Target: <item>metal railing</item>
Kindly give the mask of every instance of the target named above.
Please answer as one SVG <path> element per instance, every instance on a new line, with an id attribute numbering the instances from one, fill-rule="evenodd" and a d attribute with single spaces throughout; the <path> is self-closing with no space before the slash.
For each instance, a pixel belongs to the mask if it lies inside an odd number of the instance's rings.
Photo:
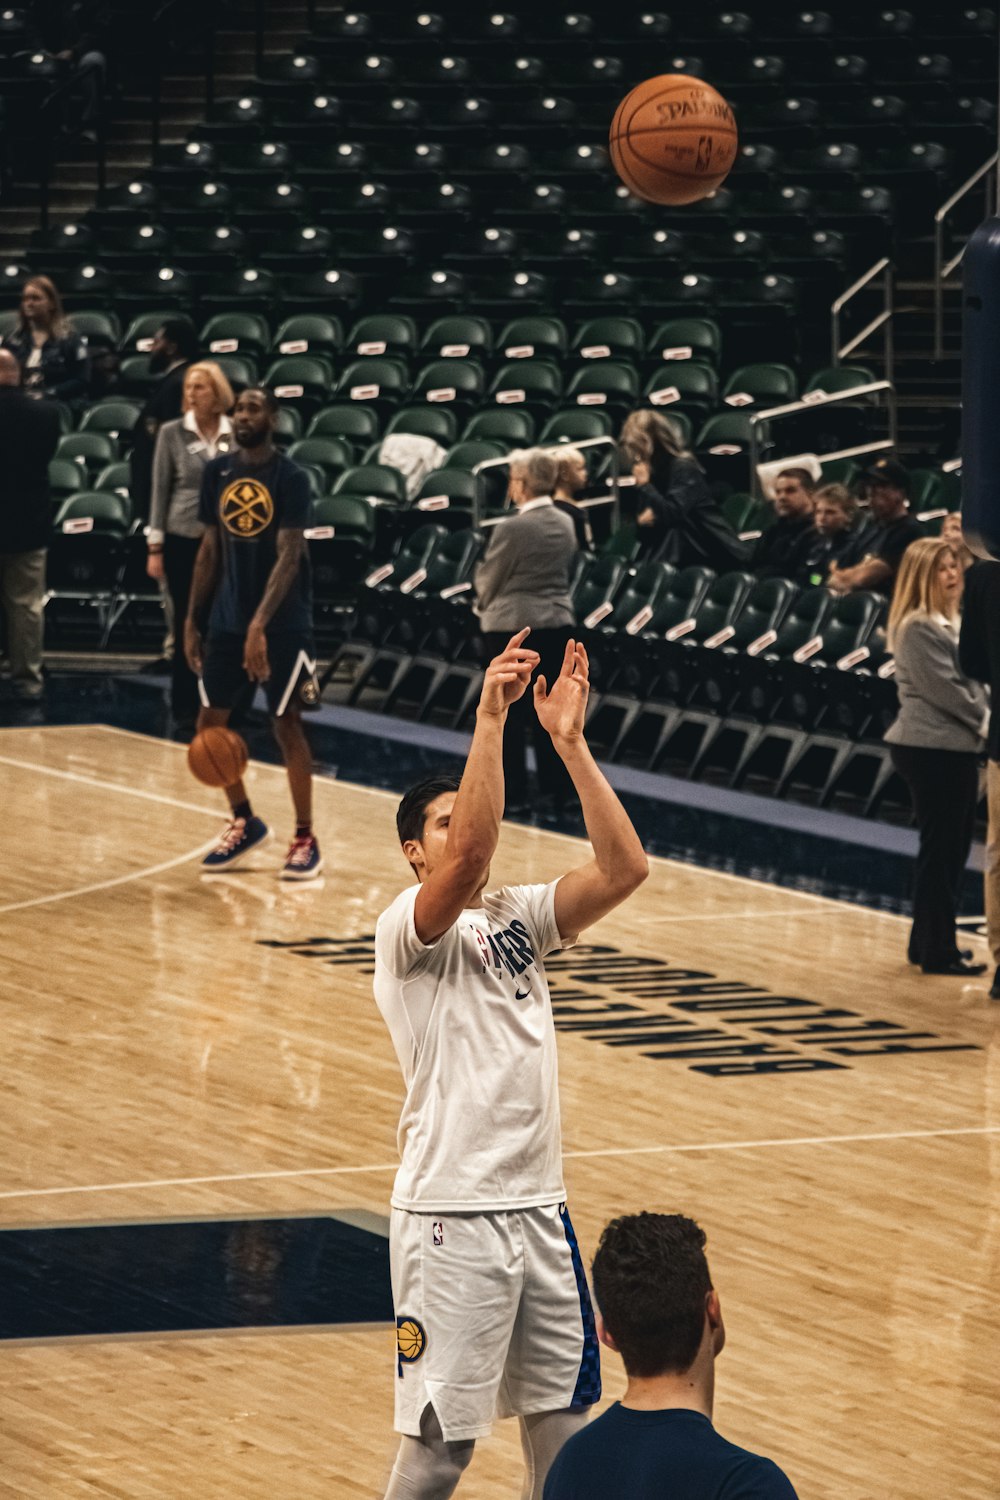
<path id="1" fill-rule="evenodd" d="M 162 109 L 162 88 L 164 63 L 170 60 L 172 42 L 175 35 L 174 23 L 182 20 L 185 13 L 186 0 L 164 0 L 150 20 L 152 57 L 151 102 L 150 112 L 151 142 L 154 151 L 159 148 L 161 141 Z M 202 40 L 204 59 L 204 100 L 207 112 L 214 106 L 216 32 L 219 18 L 217 4 L 209 0 L 196 32 Z"/>
<path id="2" fill-rule="evenodd" d="M 750 414 L 749 418 L 750 434 L 749 448 L 750 476 L 750 492 L 757 498 L 761 498 L 758 470 L 761 443 L 760 430 L 762 424 L 813 409 L 851 400 L 885 391 L 888 395 L 889 439 L 861 445 L 849 450 L 851 456 L 896 447 L 896 412 L 894 387 L 890 381 L 882 380 L 836 392 L 823 394 Z M 821 455 L 825 457 L 844 455 Z"/>
<path id="3" fill-rule="evenodd" d="M 63 104 L 76 96 L 78 81 L 74 76 L 55 86 L 42 103 L 39 113 L 39 134 L 42 140 L 39 177 L 39 226 L 43 231 L 50 228 L 51 183 L 58 152 Z M 107 180 L 107 103 L 105 94 L 94 122 L 96 136 L 95 165 L 96 188 L 100 192 L 105 191 Z"/>
<path id="4" fill-rule="evenodd" d="M 595 504 L 607 503 L 613 505 L 612 520 L 612 531 L 617 530 L 620 522 L 620 458 L 617 439 L 610 435 L 603 435 L 594 438 L 570 442 L 566 446 L 581 449 L 602 446 L 610 447 L 612 451 L 612 470 L 610 478 L 610 493 L 607 499 L 600 497 L 595 501 L 587 503 L 589 509 Z M 487 470 L 508 465 L 510 461 L 509 454 L 497 458 L 482 460 L 470 470 L 478 481 L 481 474 Z M 473 505 L 473 527 L 480 527 L 484 522 L 482 503 L 484 496 L 484 485 L 477 482 Z"/>
<path id="5" fill-rule="evenodd" d="M 985 216 L 989 217 L 997 209 L 997 181 L 995 170 L 1000 162 L 1000 152 L 994 152 L 937 210 L 934 217 L 934 352 L 936 360 L 943 357 L 943 343 L 944 296 L 948 279 L 960 264 L 965 252 L 965 244 L 946 261 L 944 248 L 945 222 L 952 210 L 985 178 Z"/>
<path id="6" fill-rule="evenodd" d="M 831 357 L 833 366 L 839 366 L 842 361 L 857 350 L 870 336 L 881 328 L 883 332 L 883 372 L 885 380 L 892 383 L 894 379 L 894 276 L 892 264 L 888 257 L 882 257 L 838 297 L 831 305 Z M 842 342 L 842 315 L 847 304 L 881 277 L 882 309 L 861 331 L 845 342 Z"/>

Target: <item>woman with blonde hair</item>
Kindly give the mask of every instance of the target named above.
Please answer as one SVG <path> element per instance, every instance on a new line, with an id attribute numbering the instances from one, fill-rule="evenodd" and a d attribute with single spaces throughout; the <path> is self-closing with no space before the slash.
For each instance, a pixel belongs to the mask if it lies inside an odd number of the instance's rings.
<path id="1" fill-rule="evenodd" d="M 682 568 L 695 563 L 722 572 L 744 566 L 750 550 L 726 520 L 694 455 L 686 449 L 680 429 L 666 416 L 650 407 L 631 412 L 623 425 L 619 440 L 625 462 L 635 481 L 635 517 L 645 554 Z"/>
<path id="2" fill-rule="evenodd" d="M 86 341 L 74 331 L 64 312 L 60 295 L 54 283 L 47 276 L 33 276 L 24 282 L 21 295 L 19 323 L 2 341 L 22 366 L 22 386 L 30 394 L 71 403 L 81 401 L 87 392 L 89 381 L 89 362 Z"/>
<path id="3" fill-rule="evenodd" d="M 566 514 L 573 524 L 578 548 L 582 550 L 593 550 L 593 533 L 585 511 L 578 507 L 577 498 L 587 486 L 588 476 L 586 456 L 580 448 L 567 444 L 550 448 L 549 452 L 557 465 L 557 475 L 552 494 L 553 502 L 556 508 Z"/>
<path id="4" fill-rule="evenodd" d="M 175 719 L 184 727 L 193 727 L 199 707 L 197 680 L 187 664 L 183 648 L 183 622 L 186 618 L 194 565 L 204 527 L 199 518 L 199 502 L 203 472 L 207 463 L 219 453 L 230 451 L 233 430 L 227 414 L 234 402 L 233 390 L 218 364 L 207 361 L 191 364 L 184 376 L 182 417 L 162 424 L 157 434 L 153 460 L 147 571 L 152 579 L 165 580 L 175 619 L 171 690 L 171 709 Z"/>
<path id="5" fill-rule="evenodd" d="M 924 538 L 911 543 L 901 560 L 888 621 L 888 643 L 895 660 L 900 712 L 885 734 L 894 767 L 909 785 L 919 834 L 908 957 L 926 973 L 972 976 L 985 972 L 985 965 L 969 962 L 969 953 L 957 949 L 956 916 L 979 796 L 979 760 L 990 719 L 985 689 L 962 674 L 958 658 L 959 623 L 964 574 L 952 545 L 939 539 Z"/>

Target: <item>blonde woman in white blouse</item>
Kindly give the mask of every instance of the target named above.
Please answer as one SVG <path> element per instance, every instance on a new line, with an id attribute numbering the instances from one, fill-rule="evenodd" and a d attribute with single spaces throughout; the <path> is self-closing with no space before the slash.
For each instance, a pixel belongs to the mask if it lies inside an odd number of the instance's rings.
<path id="1" fill-rule="evenodd" d="M 958 663 L 958 643 L 964 571 L 952 545 L 940 539 L 923 538 L 912 543 L 902 557 L 888 622 L 888 643 L 894 657 L 900 711 L 885 735 L 894 765 L 910 788 L 920 840 L 914 880 L 913 917 L 907 956 L 926 973 L 973 976 L 984 972 L 987 965 L 971 963 L 956 945 L 956 916 L 979 796 L 979 759 L 984 749 L 989 716 L 986 689 L 964 675 Z"/>
<path id="2" fill-rule="evenodd" d="M 198 517 L 202 477 L 206 463 L 230 447 L 232 430 L 228 415 L 235 398 L 226 376 L 217 364 L 208 361 L 191 364 L 184 378 L 182 417 L 162 425 L 157 435 L 153 461 L 147 572 L 152 579 L 166 580 L 176 623 L 171 686 L 171 707 L 174 718 L 183 725 L 193 725 L 199 706 L 197 682 L 184 657 L 182 624 L 186 617 L 194 563 L 204 528 Z"/>

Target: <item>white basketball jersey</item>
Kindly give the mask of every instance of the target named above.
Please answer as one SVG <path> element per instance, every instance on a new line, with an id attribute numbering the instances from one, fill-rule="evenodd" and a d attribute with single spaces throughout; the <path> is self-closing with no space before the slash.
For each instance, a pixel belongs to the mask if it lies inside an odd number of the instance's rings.
<path id="1" fill-rule="evenodd" d="M 398 1135 L 401 1163 L 391 1200 L 394 1208 L 418 1212 L 482 1212 L 547 1205 L 565 1200 L 562 1173 L 556 1042 L 548 987 L 542 959 L 563 946 L 554 917 L 555 884 L 508 887 L 484 896 L 482 908 L 464 910 L 453 926 L 432 945 L 424 945 L 416 935 L 413 912 L 419 885 L 406 889 L 380 917 L 376 928 L 374 998 L 388 1026 L 407 1089 Z"/>

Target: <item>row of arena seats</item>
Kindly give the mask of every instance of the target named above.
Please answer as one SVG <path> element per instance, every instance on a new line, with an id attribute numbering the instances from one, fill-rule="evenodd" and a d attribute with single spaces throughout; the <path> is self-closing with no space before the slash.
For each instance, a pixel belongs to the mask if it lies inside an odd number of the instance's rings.
<path id="1" fill-rule="evenodd" d="M 613 266 L 616 274 L 634 278 L 695 273 L 723 280 L 735 271 L 757 275 L 770 271 L 828 282 L 842 279 L 849 249 L 844 234 L 818 229 L 804 241 L 747 227 L 698 235 L 661 227 L 636 228 L 624 238 L 571 224 L 536 230 L 489 224 L 437 237 L 440 266 L 464 274 L 522 269 L 533 273 L 587 275 Z M 118 277 L 148 270 L 152 261 L 183 274 L 231 270 L 252 259 L 254 268 L 307 271 L 324 270 L 334 257 L 343 270 L 363 270 L 371 259 L 389 259 L 398 270 L 426 255 L 429 236 L 418 227 L 403 230 L 384 223 L 373 229 L 338 230 L 301 222 L 292 214 L 281 229 L 245 231 L 232 222 L 179 227 L 154 222 L 99 228 L 85 222 L 69 222 L 31 234 L 28 259 L 53 271 L 75 271 L 85 262 L 96 261 Z M 424 197 L 419 213 L 427 215 L 428 200 Z"/>
<path id="2" fill-rule="evenodd" d="M 644 767 L 717 777 L 736 787 L 762 778 L 778 796 L 805 785 L 822 806 L 843 790 L 873 810 L 889 774 L 880 741 L 896 698 L 884 642 L 885 600 L 870 593 L 836 598 L 823 588 L 801 588 L 783 579 L 758 580 L 744 571 L 718 575 L 694 566 L 680 571 L 663 562 L 634 563 L 610 553 L 595 558 L 581 553 L 571 591 L 578 625 L 590 655 L 593 689 L 587 736 L 605 758 Z M 327 677 L 340 672 L 349 679 L 348 703 L 455 727 L 468 726 L 482 669 L 478 631 L 471 610 L 471 574 L 484 540 L 479 532 L 450 532 L 430 523 L 413 532 L 392 560 L 370 573 L 358 604 L 354 629 L 335 654 Z"/>
<path id="3" fill-rule="evenodd" d="M 283 181 L 267 186 L 231 185 L 214 177 L 175 180 L 160 186 L 143 177 L 103 191 L 85 221 L 110 254 L 142 253 L 143 245 L 118 236 L 129 227 L 179 229 L 208 225 L 242 231 L 257 254 L 267 254 L 277 224 L 285 225 L 280 252 L 295 263 L 326 243 L 321 236 L 297 238 L 290 227 L 337 232 L 391 228 L 437 235 L 442 254 L 464 232 L 481 224 L 532 233 L 524 248 L 524 257 L 574 255 L 573 243 L 562 244 L 552 235 L 543 246 L 539 236 L 568 227 L 616 234 L 615 251 L 628 257 L 630 240 L 636 243 L 638 256 L 656 266 L 657 246 L 638 240 L 644 226 L 717 235 L 720 226 L 794 236 L 812 229 L 860 235 L 859 253 L 892 244 L 892 225 L 900 219 L 903 206 L 898 192 L 884 184 L 836 182 L 827 176 L 817 189 L 801 183 L 774 183 L 770 170 L 771 152 L 762 145 L 747 147 L 738 160 L 746 185 L 723 186 L 698 203 L 680 209 L 646 204 L 603 175 L 578 174 L 569 182 L 508 179 L 505 183 L 455 179 L 437 171 L 417 177 L 422 158 L 419 141 L 401 156 L 398 172 L 386 171 L 386 179 L 365 175 L 360 183 L 341 178 L 334 159 L 326 182 Z M 928 222 L 930 205 L 924 201 L 921 222 Z M 919 152 L 908 165 L 921 170 Z M 390 257 L 393 241 L 380 247 Z"/>
<path id="4" fill-rule="evenodd" d="M 870 56 L 891 59 L 922 49 L 952 45 L 963 58 L 974 59 L 997 33 L 997 11 L 988 7 L 933 9 L 932 22 L 924 27 L 917 19 L 919 8 L 881 10 L 848 0 L 829 11 L 776 4 L 744 10 L 675 3 L 669 12 L 648 9 L 637 13 L 618 5 L 598 4 L 579 7 L 518 7 L 513 10 L 478 11 L 454 4 L 397 16 L 391 29 L 384 25 L 386 6 L 375 5 L 323 18 L 316 31 L 340 56 L 356 48 L 365 51 L 394 46 L 407 55 L 421 42 L 438 51 L 443 39 L 456 48 L 469 46 L 486 55 L 498 42 L 529 41 L 545 46 L 547 55 L 564 57 L 568 48 L 592 49 L 596 41 L 613 49 L 629 45 L 648 58 L 648 48 L 684 37 L 684 42 L 715 47 L 764 39 L 780 40 L 783 53 L 800 62 L 833 45 L 840 51 L 853 41 L 863 42 Z"/>
<path id="5" fill-rule="evenodd" d="M 597 140 L 598 132 L 587 110 L 580 121 L 580 97 L 595 88 L 624 91 L 628 84 L 621 59 L 596 54 L 559 72 L 539 58 L 521 55 L 478 65 L 457 57 L 439 57 L 427 65 L 441 78 L 441 90 L 396 93 L 374 103 L 311 90 L 284 105 L 255 90 L 216 102 L 190 139 L 219 146 L 281 141 L 293 146 L 319 144 L 336 135 L 366 147 L 406 143 L 440 124 L 447 136 L 456 107 L 496 122 L 496 103 L 556 101 L 527 119 L 512 115 L 507 129 L 513 134 L 543 135 L 557 141 L 570 133 Z M 996 104 L 978 94 L 961 95 L 941 86 L 952 77 L 948 59 L 938 56 L 914 58 L 896 83 L 873 89 L 864 58 L 839 56 L 830 60 L 830 83 L 838 93 L 835 116 L 823 111 L 823 98 L 793 90 L 784 58 L 760 55 L 748 57 L 737 91 L 751 106 L 738 112 L 740 128 L 755 140 L 777 139 L 796 149 L 845 136 L 882 146 L 902 143 L 914 126 L 961 148 L 985 146 Z M 467 159 L 485 171 L 531 171 L 534 163 L 515 146 L 511 156 L 465 155 L 463 138 L 458 156 L 450 159 L 446 148 L 438 161 L 459 163 Z M 792 133 L 793 116 L 801 122 L 801 132 Z M 480 100 L 479 109 L 468 110 L 468 100 Z M 236 157 L 237 170 L 249 159 Z M 434 160 L 420 164 L 434 170 Z"/>

